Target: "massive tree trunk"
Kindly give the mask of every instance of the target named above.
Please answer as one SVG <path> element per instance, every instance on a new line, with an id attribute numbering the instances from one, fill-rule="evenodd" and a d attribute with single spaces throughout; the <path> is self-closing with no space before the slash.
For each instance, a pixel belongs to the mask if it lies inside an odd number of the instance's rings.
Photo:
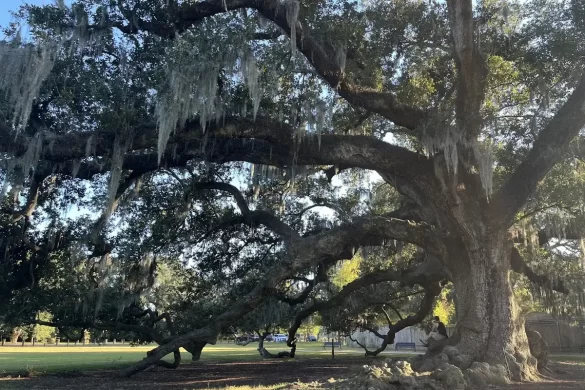
<path id="1" fill-rule="evenodd" d="M 477 235 L 474 248 L 469 245 L 462 251 L 465 257 L 448 266 L 454 285 L 457 320 L 456 332 L 448 342 L 456 347 L 463 358 L 457 362 L 464 366 L 474 361 L 483 361 L 493 364 L 502 364 L 508 371 L 512 380 L 531 380 L 537 376 L 536 359 L 531 356 L 523 322 L 514 298 L 510 282 L 510 259 L 513 247 L 505 231 Z"/>

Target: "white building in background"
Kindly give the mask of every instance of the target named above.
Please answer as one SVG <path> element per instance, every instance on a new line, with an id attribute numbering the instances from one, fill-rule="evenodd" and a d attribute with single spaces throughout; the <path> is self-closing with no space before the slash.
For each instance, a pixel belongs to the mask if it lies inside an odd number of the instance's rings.
<path id="1" fill-rule="evenodd" d="M 429 336 L 424 330 L 417 327 L 408 327 L 398 332 L 395 336 L 394 343 L 415 343 L 417 349 L 419 348 L 424 349 L 421 340 L 426 341 Z M 352 338 L 365 346 L 369 349 L 376 349 L 382 345 L 382 339 L 368 331 L 357 331 L 352 334 Z M 361 347 L 347 336 L 346 342 L 349 347 Z M 387 326 L 378 328 L 379 334 L 387 334 L 388 330 Z M 454 331 L 454 327 L 447 326 L 447 332 L 450 337 Z M 390 350 L 394 349 L 393 345 L 389 345 L 386 350 Z"/>

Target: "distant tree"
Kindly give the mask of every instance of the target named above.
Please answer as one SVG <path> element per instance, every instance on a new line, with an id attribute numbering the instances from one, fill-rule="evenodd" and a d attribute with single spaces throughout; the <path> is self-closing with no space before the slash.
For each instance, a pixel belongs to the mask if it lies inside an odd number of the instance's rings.
<path id="1" fill-rule="evenodd" d="M 55 336 L 56 338 L 55 328 L 48 326 L 35 324 L 35 325 L 30 326 L 30 330 L 28 336 L 29 338 L 33 338 L 37 341 L 42 343 L 47 342 L 54 342 Z M 45 321 L 50 322 L 52 319 L 52 314 L 45 312 L 41 312 L 37 314 L 36 319 L 40 321 Z"/>

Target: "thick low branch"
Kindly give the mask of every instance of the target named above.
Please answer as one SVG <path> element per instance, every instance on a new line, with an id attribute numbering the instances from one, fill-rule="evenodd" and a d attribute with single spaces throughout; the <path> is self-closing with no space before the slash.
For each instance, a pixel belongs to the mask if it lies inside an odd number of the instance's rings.
<path id="1" fill-rule="evenodd" d="M 436 296 L 440 293 L 441 289 L 438 283 L 431 283 L 425 289 L 425 294 L 416 313 L 405 318 L 402 318 L 394 324 L 389 324 L 389 329 L 386 335 L 382 335 L 376 330 L 360 324 L 360 327 L 364 328 L 383 340 L 382 345 L 373 352 L 362 346 L 366 352 L 366 356 L 376 356 L 386 349 L 387 345 L 393 344 L 396 333 L 410 326 L 416 325 L 423 321 L 424 318 L 432 312 L 433 304 Z"/>
<path id="2" fill-rule="evenodd" d="M 406 221 L 381 218 L 361 218 L 350 224 L 346 224 L 316 235 L 303 238 L 294 238 L 291 242 L 288 250 L 283 260 L 270 268 L 252 291 L 235 302 L 221 314 L 212 319 L 206 326 L 176 337 L 167 343 L 153 350 L 152 354 L 141 361 L 123 371 L 125 375 L 129 376 L 148 367 L 165 356 L 189 342 L 196 341 L 203 341 L 215 344 L 217 335 L 235 321 L 251 311 L 264 301 L 267 295 L 285 280 L 304 270 L 311 269 L 324 261 L 348 259 L 353 256 L 354 248 L 392 238 L 431 247 L 435 250 L 441 245 L 434 241 L 437 237 L 430 227 Z"/>
<path id="3" fill-rule="evenodd" d="M 511 267 L 513 271 L 524 275 L 533 283 L 539 286 L 546 288 L 565 294 L 569 294 L 570 290 L 565 285 L 563 281 L 559 279 L 555 280 L 548 276 L 535 273 L 524 260 L 517 248 L 513 248 L 511 256 Z"/>
<path id="4" fill-rule="evenodd" d="M 177 350 L 173 351 L 173 356 L 174 358 L 172 363 L 166 362 L 168 361 L 161 360 L 156 363 L 157 366 L 160 366 L 169 369 L 174 369 L 178 368 L 181 362 L 181 356 L 180 349 L 175 349 Z"/>
<path id="5" fill-rule="evenodd" d="M 428 257 L 424 262 L 401 271 L 389 270 L 380 270 L 366 275 L 351 282 L 344 286 L 340 292 L 328 300 L 315 303 L 299 312 L 296 316 L 288 332 L 288 342 L 292 342 L 296 337 L 296 333 L 303 321 L 314 313 L 334 307 L 342 304 L 346 298 L 356 291 L 366 287 L 384 282 L 395 281 L 399 281 L 402 286 L 425 285 L 445 279 L 446 276 L 440 263 L 432 257 Z"/>
<path id="6" fill-rule="evenodd" d="M 331 165 L 375 170 L 397 181 L 406 182 L 427 196 L 432 202 L 441 187 L 434 174 L 432 161 L 417 153 L 369 136 L 358 136 L 325 134 L 321 136 L 321 143 L 314 142 L 309 134 L 298 146 L 293 139 L 294 129 L 289 125 L 265 118 L 250 119 L 238 117 L 228 117 L 220 123 L 209 124 L 205 140 L 199 120 L 190 121 L 183 128 L 178 129 L 172 141 L 177 148 L 177 153 L 166 152 L 160 164 L 152 150 L 156 148 L 158 136 L 155 125 L 146 125 L 134 129 L 135 135 L 130 149 L 124 158 L 123 169 L 130 170 L 156 171 L 159 167 L 182 166 L 194 159 L 220 163 L 241 161 L 287 168 L 295 161 L 297 165 Z M 71 133 L 54 137 L 52 141 L 53 147 L 48 149 L 49 139 L 43 149 L 39 171 L 49 174 L 55 173 L 72 175 L 77 170 L 77 177 L 84 178 L 107 172 L 110 168 L 109 158 L 113 142 L 111 133 L 97 131 L 90 134 Z M 9 129 L 0 129 L 0 152 L 15 153 L 17 157 L 23 155 L 30 140 L 21 133 L 15 138 Z M 85 147 L 91 135 L 96 146 L 94 161 L 85 160 Z"/>

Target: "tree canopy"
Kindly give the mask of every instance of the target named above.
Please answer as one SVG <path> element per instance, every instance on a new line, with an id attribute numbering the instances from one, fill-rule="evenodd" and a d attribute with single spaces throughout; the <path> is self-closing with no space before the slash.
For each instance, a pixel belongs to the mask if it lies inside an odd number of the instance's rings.
<path id="1" fill-rule="evenodd" d="M 0 45 L 0 113 L 0 159 L 3 184 L 0 220 L 0 306 L 8 319 L 68 328 L 130 331 L 161 344 L 125 373 L 134 374 L 174 352 L 176 359 L 182 346 L 196 351 L 236 326 L 255 328 L 290 321 L 288 344 L 292 346 L 299 326 L 315 312 L 346 330 L 382 319 L 390 325 L 384 348 L 399 330 L 422 322 L 447 295 L 441 290 L 448 285 L 455 303 L 456 336 L 448 340 L 463 357 L 454 363 L 464 366 L 475 360 L 508 364 L 512 378 L 531 379 L 536 371 L 512 289 L 517 290 L 524 311 L 537 303 L 563 314 L 578 315 L 583 305 L 583 128 L 585 124 L 585 8 L 582 1 L 512 0 L 383 1 L 211 0 L 77 0 L 44 6 L 24 5 L 14 16 Z M 52 321 L 38 321 L 40 312 L 52 314 Z"/>

